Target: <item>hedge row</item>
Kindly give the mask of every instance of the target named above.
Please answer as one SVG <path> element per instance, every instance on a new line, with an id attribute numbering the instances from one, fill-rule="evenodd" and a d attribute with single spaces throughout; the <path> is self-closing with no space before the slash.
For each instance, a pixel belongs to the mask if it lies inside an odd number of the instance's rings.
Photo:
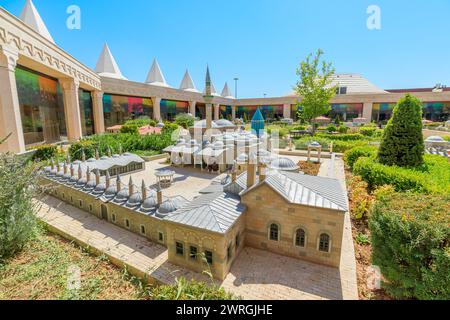
<path id="1" fill-rule="evenodd" d="M 367 157 L 372 158 L 376 157 L 378 148 L 374 146 L 362 146 L 360 147 L 356 147 L 351 149 L 346 152 L 345 151 L 344 159 L 345 163 L 353 170 L 353 167 L 355 163 L 359 158 L 363 157 Z"/>
<path id="2" fill-rule="evenodd" d="M 391 296 L 402 299 L 406 298 L 423 299 L 441 299 L 446 301 L 450 296 L 450 196 L 404 193 L 400 194 L 394 193 L 378 197 L 373 207 L 369 222 L 371 232 L 372 254 L 373 264 L 379 267 L 386 281 L 383 285 Z"/>
<path id="3" fill-rule="evenodd" d="M 425 165 L 420 168 L 414 169 L 383 165 L 377 162 L 372 158 L 363 157 L 356 161 L 353 166 L 353 173 L 359 176 L 368 183 L 370 188 L 374 188 L 378 186 L 388 185 L 392 185 L 397 192 L 404 192 L 408 191 L 425 193 L 450 194 L 450 164 L 445 158 L 433 155 L 425 155 Z"/>

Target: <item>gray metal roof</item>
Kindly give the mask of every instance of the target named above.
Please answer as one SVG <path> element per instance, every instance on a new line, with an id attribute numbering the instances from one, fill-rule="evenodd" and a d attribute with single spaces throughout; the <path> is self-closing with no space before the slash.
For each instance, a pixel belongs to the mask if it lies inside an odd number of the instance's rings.
<path id="1" fill-rule="evenodd" d="M 291 203 L 305 205 L 315 207 L 332 209 L 346 212 L 348 209 L 348 199 L 346 194 L 340 183 L 337 179 L 305 175 L 301 173 L 274 171 L 268 172 L 264 182 Z M 247 173 L 245 172 L 238 177 L 235 182 L 226 186 L 224 190 L 235 194 L 240 191 L 241 196 L 260 184 L 257 177 L 254 187 L 248 189 L 246 185 Z"/>
<path id="2" fill-rule="evenodd" d="M 245 205 L 240 203 L 240 198 L 231 194 L 220 192 L 219 193 L 207 194 L 201 196 L 169 215 L 165 220 L 166 220 L 178 223 L 219 233 L 225 233 L 235 222 L 245 210 Z"/>

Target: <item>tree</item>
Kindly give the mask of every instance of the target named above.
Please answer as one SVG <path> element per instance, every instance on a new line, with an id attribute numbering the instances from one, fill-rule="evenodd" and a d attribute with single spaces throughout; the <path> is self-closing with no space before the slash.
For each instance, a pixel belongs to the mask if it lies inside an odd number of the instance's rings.
<path id="1" fill-rule="evenodd" d="M 17 156 L 8 153 L 6 154 L 0 154 L 0 261 L 6 259 L 22 249 L 22 248 L 35 232 L 36 220 L 35 214 L 37 210 L 37 206 L 32 200 L 37 191 L 37 170 L 33 163 L 26 163 Z"/>
<path id="2" fill-rule="evenodd" d="M 403 167 L 415 167 L 423 164 L 424 142 L 422 130 L 422 104 L 420 100 L 408 93 L 406 96 L 399 100 L 393 111 L 393 116 L 389 121 L 384 133 L 378 155 L 379 162 L 386 165 L 395 165 Z"/>
<path id="3" fill-rule="evenodd" d="M 316 129 L 315 122 L 315 118 L 326 114 L 330 109 L 330 100 L 336 93 L 337 87 L 332 85 L 333 77 L 335 70 L 331 63 L 327 63 L 326 61 L 320 61 L 324 51 L 319 49 L 313 59 L 311 54 L 308 55 L 305 60 L 300 63 L 300 67 L 297 70 L 297 74 L 300 78 L 294 89 L 299 97 L 301 97 L 301 101 L 299 104 L 303 117 L 313 124 L 313 132 L 314 134 Z"/>

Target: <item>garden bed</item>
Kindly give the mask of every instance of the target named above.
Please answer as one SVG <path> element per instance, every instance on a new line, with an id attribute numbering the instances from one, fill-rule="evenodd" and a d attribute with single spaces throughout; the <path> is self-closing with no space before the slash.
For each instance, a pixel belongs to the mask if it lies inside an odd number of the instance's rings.
<path id="1" fill-rule="evenodd" d="M 307 175 L 317 176 L 320 170 L 321 165 L 322 164 L 318 162 L 306 161 L 301 161 L 298 163 L 298 167 L 299 165 L 301 171 L 305 173 Z"/>

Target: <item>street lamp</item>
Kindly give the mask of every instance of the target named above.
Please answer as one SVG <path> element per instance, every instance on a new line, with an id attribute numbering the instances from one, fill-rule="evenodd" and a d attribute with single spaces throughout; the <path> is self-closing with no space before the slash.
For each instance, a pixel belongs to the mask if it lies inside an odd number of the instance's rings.
<path id="1" fill-rule="evenodd" d="M 234 78 L 235 84 L 235 97 L 237 100 L 238 96 L 238 84 L 239 78 L 235 77 L 237 78 Z"/>

